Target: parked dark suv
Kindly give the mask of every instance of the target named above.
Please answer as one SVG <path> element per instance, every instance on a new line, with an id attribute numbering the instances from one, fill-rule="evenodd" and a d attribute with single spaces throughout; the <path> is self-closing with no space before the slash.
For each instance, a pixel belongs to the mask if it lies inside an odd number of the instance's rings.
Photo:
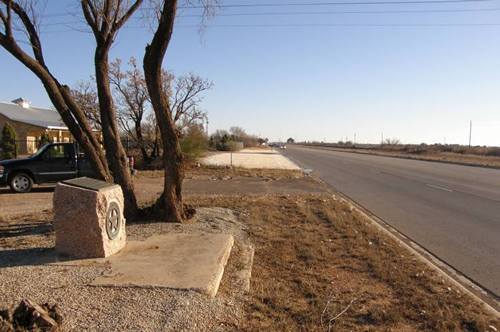
<path id="1" fill-rule="evenodd" d="M 31 191 L 33 184 L 52 183 L 82 176 L 91 177 L 95 176 L 88 159 L 83 153 L 79 152 L 77 145 L 72 143 L 52 143 L 44 146 L 36 153 L 28 158 L 24 159 L 4 160 L 0 162 L 0 186 L 9 186 L 15 192 L 23 193 Z"/>

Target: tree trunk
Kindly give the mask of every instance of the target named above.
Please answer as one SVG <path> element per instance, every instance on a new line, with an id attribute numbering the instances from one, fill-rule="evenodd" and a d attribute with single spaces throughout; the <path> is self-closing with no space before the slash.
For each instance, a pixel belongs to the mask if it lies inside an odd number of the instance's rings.
<path id="1" fill-rule="evenodd" d="M 146 146 L 142 133 L 141 121 L 139 120 L 140 121 L 135 121 L 134 126 L 137 142 L 140 148 L 143 160 L 144 163 L 149 164 L 151 161 L 151 159 L 147 152 Z"/>
<path id="2" fill-rule="evenodd" d="M 182 195 L 182 183 L 184 178 L 183 163 L 183 157 L 174 123 L 168 113 L 168 103 L 159 95 L 151 95 L 150 91 L 152 104 L 159 122 L 160 134 L 163 150 L 163 155 L 162 155 L 165 173 L 164 176 L 164 189 L 163 193 L 157 202 L 157 206 L 163 211 L 165 220 L 172 222 L 181 222 L 185 217 Z M 147 73 L 146 76 L 146 82 L 153 85 L 158 84 L 153 81 L 149 81 Z M 146 69 L 148 66 L 145 61 L 145 72 L 150 69 Z M 159 112 L 156 110 L 165 110 Z"/>
<path id="3" fill-rule="evenodd" d="M 151 159 L 155 159 L 160 156 L 160 151 L 159 134 L 159 130 L 158 126 L 155 125 L 155 130 L 153 147 L 151 157 Z"/>
<path id="4" fill-rule="evenodd" d="M 159 128 L 163 147 L 163 159 L 165 171 L 164 189 L 163 193 L 158 202 L 165 214 L 166 221 L 177 222 L 182 222 L 185 216 L 184 208 L 182 198 L 182 182 L 184 177 L 183 166 L 183 158 L 167 95 L 163 89 L 162 79 L 163 81 L 161 66 L 172 34 L 177 5 L 177 0 L 164 0 L 157 29 L 151 42 L 146 48 L 143 63 L 146 83 Z"/>
<path id="5" fill-rule="evenodd" d="M 158 200 L 157 204 L 163 213 L 166 221 L 175 222 L 181 222 L 186 217 L 184 209 L 182 194 L 182 184 L 184 176 L 182 157 L 171 158 L 168 156 L 177 155 L 177 152 L 166 152 L 164 147 L 163 160 L 165 169 L 164 180 L 164 192 Z"/>
<path id="6" fill-rule="evenodd" d="M 95 70 L 101 121 L 107 160 L 115 182 L 121 186 L 124 194 L 125 206 L 124 211 L 127 219 L 133 219 L 137 214 L 138 207 L 132 178 L 128 164 L 127 156 L 123 147 L 116 119 L 116 115 L 113 103 L 113 99 L 110 87 L 109 76 L 108 53 L 109 49 L 98 44 L 95 54 Z"/>

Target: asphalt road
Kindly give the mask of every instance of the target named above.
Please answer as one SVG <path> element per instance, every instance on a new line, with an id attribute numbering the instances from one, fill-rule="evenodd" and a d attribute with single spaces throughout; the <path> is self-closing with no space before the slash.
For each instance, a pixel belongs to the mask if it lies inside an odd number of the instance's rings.
<path id="1" fill-rule="evenodd" d="M 496 295 L 500 296 L 500 170 L 432 162 L 420 161 L 307 148 L 289 145 L 285 154 L 304 168 L 309 168 L 318 173 L 321 178 L 337 190 L 347 195 L 395 228 L 409 237 L 432 253 Z"/>

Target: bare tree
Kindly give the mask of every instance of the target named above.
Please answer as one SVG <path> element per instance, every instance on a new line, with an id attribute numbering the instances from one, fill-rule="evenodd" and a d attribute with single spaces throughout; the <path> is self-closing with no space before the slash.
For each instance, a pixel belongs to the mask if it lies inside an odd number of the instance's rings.
<path id="1" fill-rule="evenodd" d="M 258 137 L 254 135 L 247 134 L 245 130 L 240 127 L 234 126 L 229 129 L 231 135 L 231 139 L 234 140 L 243 142 L 244 146 L 246 147 L 250 147 L 257 146 L 259 143 L 259 137 Z"/>
<path id="2" fill-rule="evenodd" d="M 56 109 L 74 137 L 88 155 L 98 177 L 105 180 L 111 180 L 111 174 L 104 153 L 98 141 L 94 135 L 91 127 L 85 116 L 84 112 L 75 101 L 68 86 L 61 84 L 51 71 L 46 63 L 38 27 L 40 16 L 35 1 L 25 2 L 9 0 L 0 0 L 0 29 L 0 45 L 15 58 L 40 79 L 52 103 Z M 26 43 L 31 52 L 20 46 L 24 42 L 18 39 L 21 35 L 27 37 Z"/>
<path id="3" fill-rule="evenodd" d="M 76 102 L 82 110 L 90 123 L 93 129 L 100 131 L 101 129 L 101 124 L 99 106 L 98 98 L 97 93 L 95 89 L 95 85 L 88 81 L 80 81 L 72 90 L 71 88 L 71 93 Z"/>
<path id="4" fill-rule="evenodd" d="M 148 150 L 150 151 L 150 155 L 152 160 L 160 156 L 160 148 L 161 142 L 159 128 L 157 123 L 155 113 L 148 113 L 145 120 L 143 124 L 143 131 Z"/>
<path id="5" fill-rule="evenodd" d="M 146 140 L 143 135 L 144 127 L 147 124 L 151 127 L 151 123 L 145 123 L 144 119 L 150 108 L 149 96 L 142 69 L 138 68 L 136 58 L 131 58 L 128 63 L 130 69 L 122 70 L 122 61 L 118 58 L 110 64 L 110 81 L 115 91 L 119 123 L 121 128 L 129 137 L 133 138 L 139 147 L 144 160 L 147 164 L 156 156 L 157 148 L 156 134 L 154 141 Z M 202 94 L 213 86 L 213 83 L 193 73 L 176 78 L 171 72 L 162 69 L 162 88 L 168 98 L 173 110 L 171 114 L 178 130 L 182 132 L 193 125 L 200 124 L 206 117 L 206 112 L 199 108 L 203 98 Z"/>
<path id="6" fill-rule="evenodd" d="M 200 109 L 200 104 L 203 99 L 202 94 L 213 87 L 213 83 L 191 72 L 190 74 L 178 77 L 175 81 L 175 85 L 173 91 L 170 103 L 171 104 L 173 120 L 181 131 L 204 120 L 206 117 L 206 112 Z"/>
<path id="7" fill-rule="evenodd" d="M 234 138 L 238 140 L 241 140 L 243 137 L 248 136 L 248 135 L 244 129 L 240 127 L 236 126 L 232 126 L 229 130 L 229 131 Z"/>
<path id="8" fill-rule="evenodd" d="M 94 55 L 95 77 L 99 102 L 100 117 L 105 148 L 108 152 L 106 156 L 115 181 L 121 185 L 124 194 L 126 214 L 133 217 L 137 210 L 137 201 L 135 196 L 132 177 L 128 167 L 127 155 L 122 144 L 117 122 L 117 116 L 110 84 L 109 65 L 109 52 L 119 30 L 138 8 L 141 4 L 142 0 L 131 1 L 127 0 L 81 0 L 81 5 L 85 19 L 92 31 L 96 42 L 96 47 Z"/>
<path id="9" fill-rule="evenodd" d="M 147 112 L 149 104 L 149 98 L 146 85 L 142 71 L 138 66 L 136 59 L 132 57 L 129 62 L 130 69 L 124 72 L 121 68 L 121 60 L 117 59 L 111 63 L 110 72 L 110 81 L 117 95 L 118 113 L 118 117 L 120 126 L 130 137 L 134 137 L 141 151 L 144 160 L 147 164 L 152 158 L 148 153 L 146 143 L 143 136 L 143 119 Z"/>
<path id="10" fill-rule="evenodd" d="M 391 146 L 400 145 L 401 143 L 401 141 L 397 138 L 388 138 L 383 141 L 383 145 L 387 145 Z"/>

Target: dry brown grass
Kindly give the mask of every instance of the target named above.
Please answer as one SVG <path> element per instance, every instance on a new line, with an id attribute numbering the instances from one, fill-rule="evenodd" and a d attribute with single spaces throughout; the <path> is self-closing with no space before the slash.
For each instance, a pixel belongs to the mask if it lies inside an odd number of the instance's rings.
<path id="1" fill-rule="evenodd" d="M 428 148 L 423 148 L 419 146 L 398 145 L 388 146 L 381 148 L 375 146 L 370 148 L 354 148 L 351 146 L 338 147 L 340 146 L 323 146 L 317 145 L 318 148 L 322 148 L 355 153 L 376 155 L 428 161 L 433 161 L 453 163 L 474 166 L 490 167 L 495 168 L 500 168 L 500 158 L 499 154 L 500 148 L 490 148 L 474 147 L 470 150 L 462 146 L 463 150 L 453 149 L 447 149 L 443 150 Z"/>
<path id="2" fill-rule="evenodd" d="M 244 197 L 190 197 L 191 204 L 229 207 L 239 211 L 240 217 L 249 227 L 249 231 L 256 248 L 251 290 L 246 307 L 246 315 L 238 329 L 248 331 L 434 331 L 488 331 L 490 325 L 500 328 L 499 322 L 470 297 L 449 283 L 410 253 L 366 221 L 346 205 L 326 194 L 314 195 Z"/>

